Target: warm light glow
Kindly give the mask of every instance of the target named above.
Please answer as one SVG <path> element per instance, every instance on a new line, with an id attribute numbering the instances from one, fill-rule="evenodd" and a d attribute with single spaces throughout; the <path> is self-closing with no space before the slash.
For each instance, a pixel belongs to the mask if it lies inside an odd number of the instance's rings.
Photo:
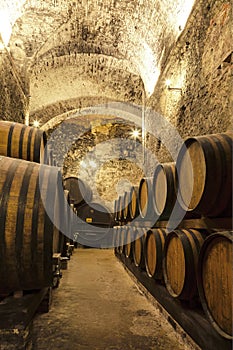
<path id="1" fill-rule="evenodd" d="M 7 10 L 2 10 L 4 9 L 0 10 L 0 33 L 4 44 L 7 46 L 9 42 L 11 36 L 12 30 L 12 28 L 10 20 L 10 16 Z"/>
<path id="2" fill-rule="evenodd" d="M 34 127 L 38 128 L 40 126 L 40 122 L 38 120 L 34 120 L 33 125 Z"/>
<path id="3" fill-rule="evenodd" d="M 134 136 L 135 139 L 139 137 L 139 130 L 135 129 L 134 129 L 131 134 L 133 138 Z"/>

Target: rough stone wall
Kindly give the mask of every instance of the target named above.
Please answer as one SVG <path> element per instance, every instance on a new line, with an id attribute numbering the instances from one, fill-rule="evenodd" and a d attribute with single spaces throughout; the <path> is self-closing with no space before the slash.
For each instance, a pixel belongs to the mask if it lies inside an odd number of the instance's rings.
<path id="1" fill-rule="evenodd" d="M 217 1 L 207 0 L 198 2 L 192 13 L 185 29 L 171 53 L 164 68 L 152 97 L 146 101 L 147 106 L 151 108 L 167 119 L 183 138 L 190 136 L 214 133 L 223 132 L 231 128 L 232 116 L 233 85 L 232 74 L 233 63 L 232 8 L 232 3 L 227 1 Z M 155 141 L 151 142 L 149 137 L 148 146 L 152 147 L 157 153 L 160 161 L 170 161 L 172 157 L 166 148 L 166 145 L 159 145 Z M 156 129 L 156 118 L 151 117 L 148 113 L 147 123 L 146 127 L 148 131 Z M 165 83 L 166 79 L 170 79 L 171 83 L 170 87 L 177 87 L 183 90 L 168 90 Z"/>
<path id="2" fill-rule="evenodd" d="M 59 125 L 56 130 L 48 130 L 49 146 L 52 150 L 58 166 L 62 167 L 63 173 L 63 178 L 71 176 L 75 176 L 80 178 L 89 184 L 93 191 L 94 199 L 99 201 L 113 208 L 113 201 L 121 195 L 133 185 L 138 185 L 143 173 L 142 155 L 141 136 L 136 141 L 132 136 L 132 131 L 135 127 L 133 124 L 127 123 L 123 120 L 103 117 L 90 116 L 88 117 L 81 117 L 68 120 Z"/>
<path id="3" fill-rule="evenodd" d="M 28 112 L 28 99 L 26 95 L 25 97 L 26 91 L 23 82 L 20 78 L 15 66 L 10 55 L 5 49 L 0 52 L 0 120 L 6 120 L 13 121 L 23 123 Z"/>

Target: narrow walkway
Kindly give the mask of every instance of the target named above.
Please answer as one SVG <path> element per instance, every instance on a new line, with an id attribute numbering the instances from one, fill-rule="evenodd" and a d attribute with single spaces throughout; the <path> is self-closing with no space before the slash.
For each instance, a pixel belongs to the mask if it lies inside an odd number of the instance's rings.
<path id="1" fill-rule="evenodd" d="M 51 309 L 49 313 L 36 316 L 33 326 L 33 336 L 35 344 L 35 350 L 111 350 L 154 350 L 162 349 L 167 350 L 174 349 L 178 350 L 187 349 L 186 345 L 180 343 L 176 333 L 171 326 L 139 290 L 134 282 L 114 255 L 113 250 L 81 249 L 76 249 L 68 265 L 68 270 L 64 271 L 59 288 L 53 291 L 53 300 Z"/>

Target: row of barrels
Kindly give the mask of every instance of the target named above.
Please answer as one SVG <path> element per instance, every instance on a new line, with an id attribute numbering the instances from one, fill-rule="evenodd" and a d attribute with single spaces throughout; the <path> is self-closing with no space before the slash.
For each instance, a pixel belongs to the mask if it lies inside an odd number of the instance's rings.
<path id="1" fill-rule="evenodd" d="M 49 166 L 54 165 L 45 154 L 46 146 L 46 136 L 44 132 L 36 128 L 17 123 L 0 121 L 0 218 L 1 222 L 0 233 L 0 295 L 5 295 L 18 290 L 39 289 L 53 285 L 53 265 L 52 258 L 54 253 L 62 253 L 65 246 L 65 237 L 62 232 L 69 234 L 71 219 L 67 204 L 69 197 L 68 191 L 63 191 L 61 174 L 59 168 Z"/>
<path id="2" fill-rule="evenodd" d="M 164 163 L 155 165 L 153 176 L 142 178 L 138 187 L 132 186 L 131 190 L 118 198 L 115 202 L 115 221 L 117 222 L 134 220 L 138 218 L 142 220 L 168 220 L 172 214 L 172 219 L 186 218 L 203 216 L 208 217 L 230 217 L 232 214 L 232 146 L 233 134 L 229 132 L 225 133 L 208 135 L 188 138 L 183 144 L 179 152 L 176 162 Z"/>
<path id="3" fill-rule="evenodd" d="M 232 267 L 233 248 L 232 247 L 233 237 L 232 232 L 209 232 L 204 230 L 184 229 L 175 230 L 168 233 L 166 229 L 159 228 L 148 230 L 144 228 L 137 228 L 129 226 L 119 226 L 115 228 L 115 252 L 123 255 L 134 263 L 136 267 L 146 271 L 148 277 L 164 283 L 169 294 L 174 298 L 182 300 L 191 300 L 198 297 L 209 320 L 217 332 L 225 338 L 232 339 L 232 282 L 233 278 Z"/>

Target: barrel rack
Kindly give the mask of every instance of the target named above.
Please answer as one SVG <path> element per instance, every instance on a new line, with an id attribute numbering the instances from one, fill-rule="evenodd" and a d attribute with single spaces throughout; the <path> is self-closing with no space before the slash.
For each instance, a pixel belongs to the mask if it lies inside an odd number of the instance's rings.
<path id="1" fill-rule="evenodd" d="M 157 308 L 164 314 L 175 330 L 180 329 L 183 338 L 187 337 L 193 341 L 202 350 L 232 350 L 232 341 L 223 337 L 214 329 L 204 313 L 200 301 L 196 300 L 190 302 L 188 301 L 182 301 L 172 297 L 168 292 L 163 282 L 155 280 L 155 279 L 148 276 L 144 268 L 135 266 L 132 257 L 125 257 L 124 250 L 120 254 L 115 248 L 115 255 L 123 265 L 126 270 L 135 277 L 137 282 L 145 294 L 149 295 L 155 302 Z M 185 229 L 189 228 L 196 229 L 205 229 L 215 231 L 232 230 L 232 218 L 211 218 L 201 217 L 203 218 L 188 219 L 181 221 L 176 227 L 176 229 Z M 166 228 L 169 221 L 158 221 L 154 224 L 150 221 L 140 221 L 131 224 L 136 228 L 143 228 L 147 230 L 155 228 Z M 131 223 L 126 221 L 118 222 L 118 226 L 128 225 Z"/>

